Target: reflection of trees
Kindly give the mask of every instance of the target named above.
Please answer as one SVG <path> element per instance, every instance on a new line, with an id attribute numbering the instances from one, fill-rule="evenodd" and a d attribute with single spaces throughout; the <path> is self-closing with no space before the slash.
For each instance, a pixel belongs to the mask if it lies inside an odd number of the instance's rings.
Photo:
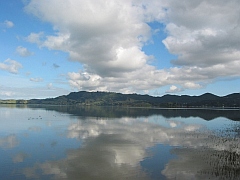
<path id="1" fill-rule="evenodd" d="M 34 106 L 31 105 L 28 107 L 33 108 L 42 108 L 48 110 L 52 110 L 57 111 L 63 113 L 67 113 L 78 116 L 102 117 L 114 117 L 118 118 L 123 117 L 138 117 L 143 116 L 147 117 L 153 115 L 161 115 L 167 118 L 180 117 L 186 118 L 191 117 L 199 117 L 205 120 L 211 120 L 220 117 L 225 117 L 232 120 L 239 121 L 240 119 L 240 111 L 238 110 L 222 110 L 200 109 L 162 109 L 140 108 L 135 108 L 113 107 L 91 106 L 46 106 L 38 105 Z"/>
<path id="2" fill-rule="evenodd" d="M 224 150 L 226 151 L 213 151 L 211 154 L 210 158 L 205 159 L 207 160 L 206 163 L 209 164 L 209 169 L 202 170 L 201 172 L 198 172 L 202 175 L 208 175 L 219 178 L 224 179 L 238 179 L 240 176 L 240 156 L 238 153 Z"/>
<path id="3" fill-rule="evenodd" d="M 160 112 L 163 116 L 168 118 L 175 117 L 181 117 L 185 118 L 192 117 L 199 117 L 205 120 L 212 120 L 219 117 L 225 117 L 229 119 L 239 121 L 240 119 L 240 111 L 238 110 L 220 110 L 202 109 L 179 109 L 173 110 L 175 109 L 172 109 L 168 110 L 161 110 Z"/>
<path id="4" fill-rule="evenodd" d="M 15 104 L 0 104 L 0 108 L 7 108 L 5 107 L 10 108 L 27 108 L 27 105 L 25 104 L 17 104 L 13 103 Z"/>
<path id="5" fill-rule="evenodd" d="M 233 122 L 227 131 L 232 134 L 233 137 L 236 138 L 240 138 L 240 124 L 238 122 L 234 122 L 234 124 Z"/>
<path id="6" fill-rule="evenodd" d="M 176 179 L 227 179 L 232 180 L 239 179 L 240 175 L 240 156 L 238 153 L 227 150 L 219 151 L 220 150 L 215 150 L 208 148 L 200 148 L 196 149 L 192 148 L 176 148 L 171 152 L 178 155 L 179 159 L 172 160 L 167 164 L 166 168 L 161 172 L 170 179 L 178 178 Z"/>
<path id="7" fill-rule="evenodd" d="M 209 137 L 204 140 L 202 146 L 197 147 L 187 146 L 184 148 L 176 148 L 172 150 L 172 153 L 177 155 L 179 158 L 170 161 L 162 172 L 166 176 L 170 179 L 178 178 L 181 179 L 239 179 L 240 175 L 240 149 L 239 147 L 240 143 L 240 139 L 235 137 L 230 133 L 231 129 L 227 127 L 227 131 L 221 131 L 221 133 L 217 132 L 216 135 L 212 134 L 207 136 Z M 196 140 L 199 138 L 196 136 Z"/>

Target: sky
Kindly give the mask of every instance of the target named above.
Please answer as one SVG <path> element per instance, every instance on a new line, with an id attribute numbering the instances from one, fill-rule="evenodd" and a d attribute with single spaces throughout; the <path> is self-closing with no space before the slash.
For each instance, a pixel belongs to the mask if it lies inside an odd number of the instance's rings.
<path id="1" fill-rule="evenodd" d="M 240 93 L 240 7 L 239 0 L 186 0 L 182 1 L 174 0 L 81 0 L 9 0 L 0 2 L 0 99 L 25 99 L 55 97 L 75 91 L 108 91 L 113 92 L 147 94 L 155 96 L 162 96 L 166 94 L 187 95 L 199 95 L 209 92 L 220 96 L 224 96 L 231 93 Z"/>

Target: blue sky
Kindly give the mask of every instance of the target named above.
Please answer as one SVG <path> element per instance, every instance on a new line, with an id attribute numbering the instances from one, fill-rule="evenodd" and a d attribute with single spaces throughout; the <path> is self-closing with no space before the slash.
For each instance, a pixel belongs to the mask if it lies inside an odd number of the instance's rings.
<path id="1" fill-rule="evenodd" d="M 47 1 L 31 0 L 9 0 L 0 2 L 0 99 L 22 98 L 24 99 L 54 97 L 74 91 L 84 90 L 89 91 L 111 91 L 125 93 L 134 93 L 156 95 L 161 96 L 165 94 L 179 94 L 198 95 L 209 92 L 222 96 L 240 91 L 240 41 L 239 1 L 235 0 L 226 1 L 222 0 L 207 2 L 201 0 L 195 1 L 187 0 L 182 3 L 175 0 L 124 0 L 120 2 L 111 0 L 88 1 L 70 0 L 51 0 Z"/>

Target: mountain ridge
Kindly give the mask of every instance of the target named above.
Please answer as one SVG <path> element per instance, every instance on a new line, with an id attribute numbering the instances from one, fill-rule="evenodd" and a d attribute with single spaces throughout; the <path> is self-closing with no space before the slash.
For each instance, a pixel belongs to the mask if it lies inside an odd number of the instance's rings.
<path id="1" fill-rule="evenodd" d="M 40 99 L 20 100 L 0 100 L 0 104 L 39 104 L 62 105 L 85 105 L 108 106 L 122 106 L 145 107 L 151 107 L 174 108 L 193 108 L 198 107 L 196 108 L 211 107 L 223 107 L 240 108 L 240 93 L 235 93 L 229 94 L 225 96 L 218 96 L 211 93 L 205 93 L 201 95 L 197 96 L 183 95 L 174 95 L 168 94 L 161 96 L 156 96 L 158 97 L 147 95 L 148 94 L 143 95 L 137 94 L 125 94 L 113 92 L 106 92 L 98 91 L 94 92 L 81 91 L 77 92 L 72 92 L 67 95 L 64 95 L 53 98 Z"/>

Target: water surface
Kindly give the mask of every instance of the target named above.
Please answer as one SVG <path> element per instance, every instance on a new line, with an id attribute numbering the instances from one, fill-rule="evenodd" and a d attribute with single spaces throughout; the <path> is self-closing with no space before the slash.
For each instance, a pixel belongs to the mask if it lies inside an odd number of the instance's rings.
<path id="1" fill-rule="evenodd" d="M 240 179 L 240 125 L 239 121 L 240 115 L 240 110 L 202 110 L 150 109 L 106 107 L 43 106 L 13 106 L 0 106 L 0 158 L 0 179 L 164 179 Z"/>

